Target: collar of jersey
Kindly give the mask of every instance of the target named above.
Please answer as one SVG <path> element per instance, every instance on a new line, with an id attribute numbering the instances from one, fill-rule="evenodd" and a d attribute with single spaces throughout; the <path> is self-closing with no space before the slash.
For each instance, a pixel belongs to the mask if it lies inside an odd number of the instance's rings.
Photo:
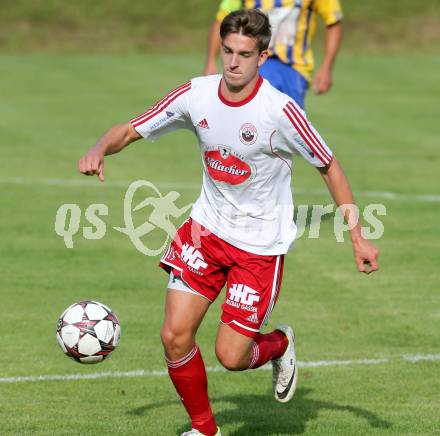
<path id="1" fill-rule="evenodd" d="M 226 105 L 230 106 L 235 107 L 243 106 L 249 102 L 255 97 L 259 90 L 263 82 L 263 80 L 261 76 L 259 76 L 255 86 L 251 93 L 245 98 L 243 100 L 237 101 L 231 101 L 226 99 L 221 92 L 221 85 L 223 78 L 220 80 L 218 88 L 218 96 L 221 101 Z"/>

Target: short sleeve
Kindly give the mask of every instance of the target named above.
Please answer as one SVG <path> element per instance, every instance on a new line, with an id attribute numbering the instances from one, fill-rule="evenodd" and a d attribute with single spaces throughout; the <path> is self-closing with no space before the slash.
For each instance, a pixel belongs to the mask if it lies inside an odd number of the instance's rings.
<path id="1" fill-rule="evenodd" d="M 315 9 L 317 13 L 323 20 L 326 26 L 330 26 L 342 20 L 343 16 L 341 5 L 339 0 L 316 0 L 315 5 Z"/>
<path id="2" fill-rule="evenodd" d="M 280 139 L 278 140 L 277 148 L 284 152 L 295 154 L 300 154 L 303 158 L 316 167 L 323 167 L 329 164 L 332 158 L 332 152 L 325 142 L 307 118 L 305 113 L 301 110 L 297 104 L 290 100 L 282 109 L 282 113 L 280 117 L 279 128 Z"/>
<path id="3" fill-rule="evenodd" d="M 217 21 L 222 22 L 225 17 L 230 13 L 240 9 L 242 8 L 242 1 L 240 0 L 222 0 L 217 13 L 216 17 Z"/>
<path id="4" fill-rule="evenodd" d="M 171 131 L 181 129 L 193 129 L 193 127 L 189 113 L 189 97 L 191 90 L 191 81 L 190 81 L 173 90 L 155 104 L 138 116 L 130 120 L 130 122 L 136 131 L 143 137 L 152 141 L 158 138 L 164 134 Z"/>

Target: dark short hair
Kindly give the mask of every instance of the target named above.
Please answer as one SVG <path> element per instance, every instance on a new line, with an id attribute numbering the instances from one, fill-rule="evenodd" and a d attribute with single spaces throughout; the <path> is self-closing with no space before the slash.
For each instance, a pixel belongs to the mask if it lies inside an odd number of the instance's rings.
<path id="1" fill-rule="evenodd" d="M 264 13 L 257 9 L 252 9 L 246 10 L 242 10 L 234 11 L 225 17 L 220 26 L 220 35 L 222 40 L 231 33 L 235 33 L 250 37 L 256 40 L 259 51 L 261 52 L 268 49 L 271 37 L 271 28 L 268 17 Z"/>

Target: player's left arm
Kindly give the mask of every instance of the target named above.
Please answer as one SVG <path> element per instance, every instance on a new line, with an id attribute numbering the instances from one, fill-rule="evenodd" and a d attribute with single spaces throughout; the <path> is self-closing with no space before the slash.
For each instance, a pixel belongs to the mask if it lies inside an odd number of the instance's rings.
<path id="1" fill-rule="evenodd" d="M 356 264 L 361 272 L 369 273 L 378 269 L 377 261 L 379 252 L 369 241 L 362 237 L 361 228 L 357 220 L 358 216 L 353 197 L 348 181 L 340 165 L 331 150 L 307 118 L 305 112 L 293 101 L 289 100 L 285 103 L 278 120 L 278 135 L 274 135 L 271 145 L 272 151 L 282 152 L 291 157 L 296 154 L 300 155 L 311 164 L 318 168 L 336 203 L 341 209 L 351 231 L 351 237 Z"/>
<path id="2" fill-rule="evenodd" d="M 335 156 L 333 156 L 329 164 L 318 169 L 328 188 L 336 204 L 341 207 L 344 217 L 350 228 L 353 251 L 355 261 L 360 272 L 370 273 L 379 269 L 378 263 L 379 250 L 369 241 L 362 236 L 360 224 L 358 220 L 358 213 L 355 212 L 355 203 L 349 183 L 340 165 Z"/>
<path id="3" fill-rule="evenodd" d="M 329 91 L 332 85 L 332 74 L 333 68 L 342 40 L 342 12 L 339 0 L 318 0 L 316 3 L 317 12 L 323 20 L 326 26 L 324 52 L 324 57 L 321 65 L 314 76 L 312 83 L 312 88 L 316 94 L 321 94 Z"/>

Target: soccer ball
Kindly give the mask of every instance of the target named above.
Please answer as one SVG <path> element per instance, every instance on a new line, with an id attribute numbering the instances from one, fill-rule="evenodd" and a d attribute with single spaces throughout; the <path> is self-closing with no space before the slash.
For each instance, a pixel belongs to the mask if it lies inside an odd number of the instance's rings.
<path id="1" fill-rule="evenodd" d="M 69 357 L 80 363 L 89 364 L 101 362 L 118 346 L 121 332 L 119 321 L 115 314 L 107 306 L 95 301 L 81 301 L 72 305 L 65 310 L 60 317 L 57 324 L 56 335 L 58 343 L 64 353 Z"/>

